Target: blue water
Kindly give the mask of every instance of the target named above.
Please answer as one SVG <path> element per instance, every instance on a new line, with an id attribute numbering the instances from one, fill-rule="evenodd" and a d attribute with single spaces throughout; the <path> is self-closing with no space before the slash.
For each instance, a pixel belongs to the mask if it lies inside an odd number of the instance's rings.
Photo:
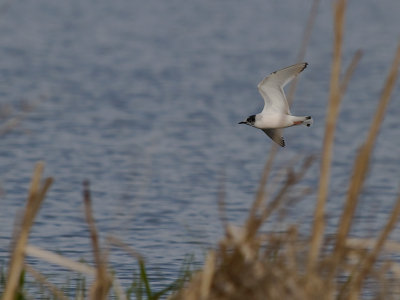
<path id="1" fill-rule="evenodd" d="M 176 277 L 185 255 L 194 253 L 196 262 L 201 263 L 206 249 L 214 245 L 223 233 L 218 215 L 217 202 L 221 181 L 225 183 L 227 215 L 234 224 L 242 224 L 253 198 L 265 160 L 271 148 L 271 141 L 260 131 L 236 123 L 262 109 L 263 101 L 255 86 L 263 77 L 273 71 L 295 63 L 311 1 L 172 1 L 82 0 L 60 1 L 13 1 L 0 12 L 0 115 L 2 123 L 21 112 L 24 117 L 18 127 L 1 137 L 0 156 L 0 264 L 6 264 L 15 216 L 24 205 L 34 164 L 41 159 L 46 163 L 45 175 L 54 177 L 55 181 L 37 218 L 31 234 L 30 243 L 75 259 L 92 260 L 90 240 L 83 213 L 82 181 L 87 178 L 91 183 L 95 218 L 102 238 L 111 235 L 118 237 L 146 257 L 153 286 L 159 287 Z M 357 49 L 363 49 L 364 55 L 343 100 L 337 131 L 330 197 L 327 205 L 328 231 L 333 232 L 343 203 L 348 179 L 356 152 L 365 137 L 398 41 L 400 24 L 400 1 L 350 1 L 346 18 L 346 29 L 343 59 L 346 66 Z M 297 115 L 313 115 L 314 127 L 293 127 L 285 131 L 287 147 L 279 151 L 276 163 L 278 167 L 299 156 L 320 153 L 327 105 L 332 47 L 332 1 L 321 1 L 315 26 L 306 56 L 309 66 L 301 75 L 292 110 Z M 397 84 L 377 142 L 353 233 L 365 237 L 379 230 L 386 221 L 397 194 L 400 175 L 399 84 Z M 113 249 L 108 257 L 123 284 L 128 282 L 137 268 L 135 260 L 121 250 Z M 305 231 L 309 228 L 315 204 L 315 192 L 290 209 L 287 223 L 300 222 Z M 317 187 L 319 167 L 317 162 L 307 174 L 300 187 Z M 65 275 L 52 277 L 54 283 L 64 283 Z M 30 112 L 23 112 L 27 104 L 37 106 Z M 400 238 L 398 230 L 391 237 Z M 51 273 L 52 267 L 44 268 Z"/>

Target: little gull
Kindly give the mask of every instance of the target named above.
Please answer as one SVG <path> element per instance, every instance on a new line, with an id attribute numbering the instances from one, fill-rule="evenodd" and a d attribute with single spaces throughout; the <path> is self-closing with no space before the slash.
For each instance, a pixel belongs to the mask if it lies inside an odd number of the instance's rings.
<path id="1" fill-rule="evenodd" d="M 271 139 L 282 147 L 285 147 L 285 142 L 280 129 L 297 125 L 306 125 L 308 128 L 313 122 L 312 116 L 293 116 L 290 111 L 289 107 L 283 88 L 301 72 L 307 67 L 308 63 L 299 63 L 274 72 L 262 80 L 258 85 L 258 89 L 263 98 L 265 103 L 262 112 L 258 114 L 249 116 L 245 121 L 238 123 L 248 125 L 260 129 L 270 137 Z"/>

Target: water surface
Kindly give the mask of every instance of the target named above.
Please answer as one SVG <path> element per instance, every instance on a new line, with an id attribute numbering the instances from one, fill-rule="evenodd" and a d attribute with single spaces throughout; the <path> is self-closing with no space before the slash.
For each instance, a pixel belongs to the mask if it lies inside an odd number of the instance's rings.
<path id="1" fill-rule="evenodd" d="M 46 175 L 55 177 L 55 181 L 37 218 L 29 243 L 77 259 L 92 261 L 90 241 L 83 215 L 82 181 L 87 178 L 91 183 L 95 218 L 102 238 L 111 235 L 117 236 L 146 257 L 153 285 L 160 286 L 176 276 L 186 254 L 194 253 L 198 263 L 202 262 L 204 252 L 223 234 L 218 215 L 217 202 L 220 183 L 223 177 L 226 190 L 226 208 L 229 219 L 237 225 L 243 222 L 255 193 L 264 162 L 271 148 L 271 142 L 262 132 L 236 123 L 262 110 L 263 102 L 255 86 L 270 72 L 295 63 L 311 2 L 285 1 L 124 1 L 59 1 L 42 0 L 31 2 L 12 2 L 0 17 L 0 100 L 4 122 L 7 108 L 11 108 L 11 114 L 20 111 L 23 103 L 38 103 L 36 108 L 27 114 L 19 126 L 1 138 L 0 161 L 2 195 L 0 199 L 0 261 L 5 264 L 15 217 L 25 203 L 30 177 L 36 161 L 46 161 Z M 400 2 L 380 1 L 349 2 L 343 59 L 346 66 L 357 49 L 363 49 L 364 55 L 344 98 L 338 124 L 327 213 L 329 222 L 328 231 L 332 232 L 339 216 L 355 153 L 365 137 L 398 41 Z M 285 131 L 287 147 L 278 151 L 277 169 L 299 155 L 320 154 L 328 95 L 332 38 L 331 2 L 322 1 L 306 58 L 310 66 L 302 73 L 292 110 L 297 115 L 312 115 L 315 121 L 313 128 L 297 127 Z M 365 187 L 354 232 L 358 236 L 367 236 L 382 228 L 396 196 L 400 175 L 399 92 L 397 85 L 377 142 L 369 178 Z M 315 204 L 315 195 L 309 195 L 289 211 L 288 222 L 301 222 L 305 233 L 310 224 Z M 124 284 L 130 281 L 136 262 L 121 250 L 112 250 L 110 260 Z M 316 163 L 300 186 L 316 188 L 319 175 Z M 57 283 L 64 282 L 65 276 L 51 278 Z"/>

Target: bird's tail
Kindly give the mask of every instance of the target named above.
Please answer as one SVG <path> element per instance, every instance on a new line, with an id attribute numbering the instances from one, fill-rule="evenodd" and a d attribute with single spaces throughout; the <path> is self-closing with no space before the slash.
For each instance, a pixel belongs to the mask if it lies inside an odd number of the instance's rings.
<path id="1" fill-rule="evenodd" d="M 313 124 L 313 120 L 311 116 L 307 116 L 303 118 L 305 119 L 304 120 L 302 124 L 308 127 L 309 127 Z"/>

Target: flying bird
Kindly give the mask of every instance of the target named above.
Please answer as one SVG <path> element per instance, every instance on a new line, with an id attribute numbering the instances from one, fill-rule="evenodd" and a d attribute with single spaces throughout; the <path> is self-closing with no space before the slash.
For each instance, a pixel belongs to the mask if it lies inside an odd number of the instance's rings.
<path id="1" fill-rule="evenodd" d="M 262 112 L 258 114 L 249 116 L 245 121 L 239 122 L 239 124 L 245 124 L 260 129 L 270 137 L 275 142 L 283 148 L 285 145 L 285 141 L 282 135 L 282 128 L 298 125 L 303 125 L 310 127 L 313 122 L 312 116 L 293 116 L 290 111 L 289 107 L 283 88 L 307 67 L 308 63 L 304 62 L 290 66 L 272 73 L 261 81 L 258 85 L 258 89 L 265 102 Z"/>

